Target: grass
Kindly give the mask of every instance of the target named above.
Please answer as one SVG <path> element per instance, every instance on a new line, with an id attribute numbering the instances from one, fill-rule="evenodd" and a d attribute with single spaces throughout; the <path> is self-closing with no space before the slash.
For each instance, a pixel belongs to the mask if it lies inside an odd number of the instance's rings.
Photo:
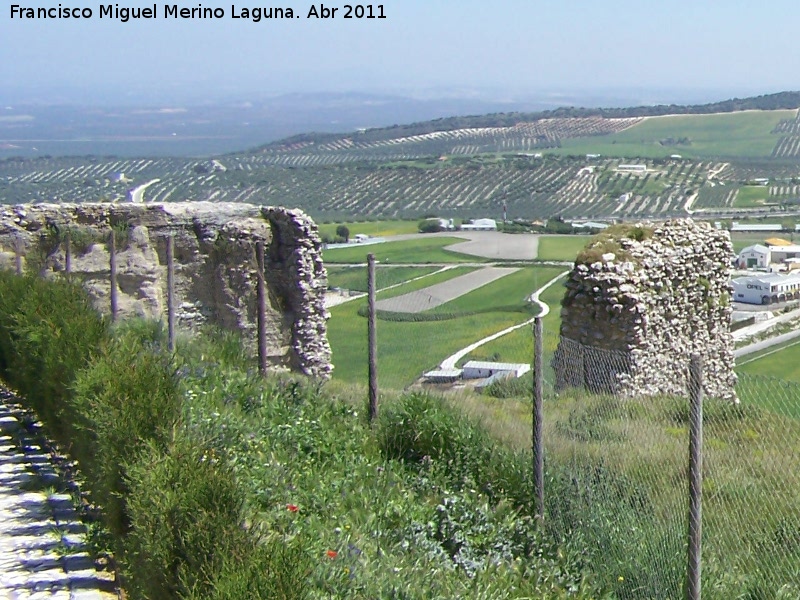
<path id="1" fill-rule="evenodd" d="M 800 342 L 793 340 L 780 347 L 769 348 L 755 357 L 747 356 L 743 357 L 741 363 L 737 365 L 737 372 L 753 375 L 769 376 L 800 383 Z"/>
<path id="2" fill-rule="evenodd" d="M 545 394 L 545 519 L 540 527 L 532 517 L 529 401 L 460 395 L 448 400 L 421 394 L 382 393 L 380 420 L 370 426 L 363 417 L 363 390 L 287 377 L 262 379 L 248 372 L 253 365 L 234 336 L 202 336 L 180 342 L 176 356 L 163 352 L 163 331 L 154 325 L 128 330 L 128 336 L 98 353 L 101 360 L 82 371 L 74 390 L 99 403 L 93 416 L 106 426 L 89 429 L 131 454 L 109 461 L 109 467 L 125 466 L 127 494 L 118 496 L 130 510 L 129 598 L 237 599 L 242 598 L 604 598 L 680 598 L 685 567 L 687 424 L 688 408 L 684 398 L 658 397 L 613 398 L 573 390 Z M 800 384 L 742 375 L 737 389 L 743 402 L 738 405 L 707 398 L 704 405 L 704 597 L 710 600 L 734 598 L 798 598 L 799 562 Z M 393 356 L 382 355 L 381 372 L 433 349 L 451 332 L 436 326 L 431 340 L 403 323 L 399 339 L 416 341 Z M 31 331 L 28 338 L 1 332 L 3 367 L 15 351 L 48 345 L 50 334 Z M 165 402 L 150 394 L 155 374 L 163 377 L 180 401 L 180 419 L 160 420 Z M 137 435 L 149 421 L 164 427 L 147 443 Z M 548 299 L 561 297 L 557 285 L 543 294 Z M 19 312 L 21 305 L 8 302 L 1 307 Z M 3 318 L 0 323 L 13 328 L 18 319 Z M 56 302 L 44 317 L 66 306 Z M 50 368 L 44 377 L 60 377 L 58 370 Z M 558 313 L 546 316 L 549 331 Z M 14 280 L 0 288 L 7 295 Z"/>
<path id="3" fill-rule="evenodd" d="M 402 389 L 417 380 L 424 371 L 435 368 L 441 360 L 468 344 L 519 322 L 520 314 L 497 312 L 457 318 L 443 322 L 420 322 L 416 323 L 379 321 L 377 328 L 378 342 L 379 380 L 382 386 L 391 389 Z M 357 314 L 363 303 L 351 302 L 331 309 L 331 318 L 328 323 L 328 337 L 331 345 L 335 379 L 352 383 L 365 382 L 367 373 L 367 320 Z"/>
<path id="4" fill-rule="evenodd" d="M 766 186 L 741 186 L 738 190 L 733 203 L 733 208 L 753 208 L 762 207 L 769 203 L 769 188 Z"/>
<path id="5" fill-rule="evenodd" d="M 505 362 L 531 362 L 533 354 L 532 330 L 526 327 L 513 331 L 507 335 L 487 343 L 467 355 L 464 360 L 499 360 Z M 560 303 L 565 291 L 563 282 L 555 284 L 543 292 L 539 299 L 550 307 L 550 312 L 543 318 L 543 329 L 545 333 L 544 353 L 551 356 L 557 345 L 560 322 Z M 559 269 L 552 269 L 549 274 L 550 278 L 563 271 Z M 543 277 L 539 280 L 544 284 L 548 279 Z"/>
<path id="6" fill-rule="evenodd" d="M 384 220 L 380 221 L 356 222 L 342 222 L 319 224 L 320 235 L 327 235 L 332 238 L 336 236 L 336 228 L 342 224 L 348 227 L 351 237 L 361 233 L 373 237 L 382 237 L 405 234 L 418 233 L 418 220 Z"/>
<path id="7" fill-rule="evenodd" d="M 562 146 L 557 152 L 563 155 L 597 153 L 606 156 L 654 158 L 668 157 L 673 154 L 679 154 L 685 158 L 740 157 L 768 157 L 781 136 L 770 133 L 780 120 L 794 118 L 795 111 L 779 110 L 775 111 L 754 111 L 707 115 L 688 115 L 652 117 L 620 133 L 592 138 L 567 139 L 562 141 Z M 690 145 L 663 145 L 659 142 L 670 137 L 674 139 L 689 138 Z"/>
<path id="8" fill-rule="evenodd" d="M 378 300 L 390 298 L 422 289 L 436 284 L 441 283 L 476 270 L 476 267 L 456 267 L 450 269 L 434 271 L 431 275 L 422 278 L 415 281 L 409 281 L 402 285 L 394 288 L 378 292 L 376 296 Z"/>
<path id="9" fill-rule="evenodd" d="M 585 246 L 591 238 L 590 236 L 574 235 L 544 235 L 539 237 L 537 259 L 545 261 L 574 261 L 577 255 Z"/>
<path id="10" fill-rule="evenodd" d="M 509 307 L 516 306 L 522 308 L 529 304 L 527 300 L 533 292 L 562 270 L 556 267 L 526 267 L 450 301 L 440 305 L 427 312 L 438 313 L 450 313 L 454 312 L 487 310 L 496 307 Z"/>
<path id="11" fill-rule="evenodd" d="M 367 292 L 367 272 L 365 267 L 334 267 L 327 267 L 328 286 L 358 291 Z M 378 290 L 399 283 L 436 272 L 437 268 L 433 267 L 426 268 L 418 267 L 394 267 L 390 268 L 376 268 L 376 284 Z"/>
<path id="12" fill-rule="evenodd" d="M 323 251 L 323 258 L 326 263 L 366 263 L 367 253 L 373 253 L 379 262 L 427 264 L 433 263 L 486 262 L 487 259 L 462 254 L 442 249 L 445 247 L 463 241 L 461 238 L 441 237 L 428 239 L 417 239 L 383 243 L 364 246 L 354 245 L 354 247 L 329 249 Z"/>
<path id="13" fill-rule="evenodd" d="M 446 357 L 469 344 L 526 319 L 529 315 L 507 311 L 515 303 L 520 311 L 525 311 L 524 298 L 560 271 L 555 267 L 529 267 L 495 281 L 431 311 L 441 313 L 488 310 L 481 314 L 450 319 L 444 322 L 402 322 L 378 321 L 379 378 L 383 387 L 401 389 L 415 381 L 426 370 L 434 368 Z M 358 310 L 366 303 L 356 301 L 332 308 L 328 328 L 328 336 L 333 351 L 334 379 L 355 383 L 366 381 L 366 319 L 358 315 Z M 453 269 L 395 289 L 379 298 L 402 294 L 431 285 L 444 276 L 452 277 L 462 274 L 463 269 Z"/>

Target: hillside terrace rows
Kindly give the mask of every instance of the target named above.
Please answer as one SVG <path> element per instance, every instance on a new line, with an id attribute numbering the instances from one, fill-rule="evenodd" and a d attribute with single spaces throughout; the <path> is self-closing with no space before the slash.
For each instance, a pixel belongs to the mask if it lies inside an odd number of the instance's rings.
<path id="1" fill-rule="evenodd" d="M 556 214 L 572 217 L 664 217 L 683 214 L 687 198 L 699 190 L 694 209 L 733 208 L 737 186 L 765 173 L 760 163 L 733 165 L 711 161 L 672 160 L 639 162 L 648 166 L 646 174 L 617 171 L 618 159 L 596 159 L 525 156 L 450 158 L 443 161 L 431 156 L 417 161 L 361 162 L 335 166 L 283 167 L 267 164 L 269 157 L 232 155 L 213 159 L 119 159 L 51 158 L 28 161 L 0 161 L 0 198 L 3 203 L 126 200 L 134 188 L 150 183 L 143 195 L 144 202 L 166 202 L 192 200 L 251 202 L 300 206 L 317 216 L 332 218 L 347 214 L 406 217 L 429 211 L 464 217 L 463 211 L 500 213 L 505 202 L 511 217 L 547 217 Z M 797 166 L 773 165 L 767 173 L 773 177 L 769 195 L 790 198 L 800 190 L 790 179 L 798 175 Z"/>

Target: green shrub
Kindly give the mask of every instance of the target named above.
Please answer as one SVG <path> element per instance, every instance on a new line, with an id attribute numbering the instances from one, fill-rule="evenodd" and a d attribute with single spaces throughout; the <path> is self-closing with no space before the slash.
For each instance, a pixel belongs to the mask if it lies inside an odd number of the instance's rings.
<path id="1" fill-rule="evenodd" d="M 168 356 L 143 344 L 143 336 L 149 333 L 143 328 L 132 328 L 104 347 L 90 367 L 80 373 L 75 384 L 75 394 L 69 404 L 76 426 L 80 433 L 75 440 L 73 451 L 91 484 L 97 499 L 103 507 L 108 525 L 114 534 L 121 535 L 127 530 L 129 517 L 125 502 L 125 474 L 128 466 L 146 443 L 162 449 L 166 448 L 181 413 L 181 400 Z"/>
<path id="2" fill-rule="evenodd" d="M 214 585 L 213 589 L 205 591 L 201 594 L 193 593 L 186 597 L 192 600 L 301 600 L 310 597 L 307 581 L 310 570 L 308 557 L 304 554 L 296 541 L 287 543 L 282 540 L 275 540 L 268 544 L 259 544 L 243 557 L 226 557 Z"/>
<path id="3" fill-rule="evenodd" d="M 77 373 L 88 364 L 91 356 L 107 338 L 106 323 L 93 307 L 88 297 L 80 286 L 61 280 L 42 280 L 30 277 L 21 278 L 8 273 L 0 273 L 0 361 L 5 379 L 26 397 L 54 437 L 67 446 L 72 438 L 71 419 L 65 413 Z"/>
<path id="4" fill-rule="evenodd" d="M 431 466 L 442 471 L 457 488 L 464 484 L 476 485 L 493 500 L 510 499 L 516 507 L 529 511 L 533 510 L 528 471 L 531 461 L 529 454 L 512 451 L 497 444 L 484 428 L 466 416 L 446 405 L 441 399 L 426 394 L 416 393 L 402 397 L 396 404 L 386 407 L 381 414 L 377 436 L 380 449 L 387 458 L 401 460 L 408 464 L 423 467 Z"/>
<path id="5" fill-rule="evenodd" d="M 187 597 L 208 598 L 214 588 L 214 584 L 227 562 L 239 563 L 255 550 L 253 536 L 243 528 L 243 513 L 244 499 L 231 470 L 213 454 L 181 434 L 166 452 L 155 443 L 147 444 L 137 460 L 130 467 L 126 484 L 129 489 L 127 498 L 131 517 L 130 530 L 126 537 L 125 559 L 128 588 L 134 598 L 162 599 Z"/>

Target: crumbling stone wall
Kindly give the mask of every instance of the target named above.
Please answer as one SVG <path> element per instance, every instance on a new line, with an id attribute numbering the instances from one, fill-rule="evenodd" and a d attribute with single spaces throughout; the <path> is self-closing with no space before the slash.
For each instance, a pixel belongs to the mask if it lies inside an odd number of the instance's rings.
<path id="1" fill-rule="evenodd" d="M 263 241 L 267 249 L 265 266 L 268 296 L 268 359 L 273 366 L 282 366 L 316 377 L 328 378 L 332 369 L 326 330 L 328 314 L 323 305 L 328 281 L 321 257 L 321 243 L 315 223 L 301 211 L 234 203 L 189 202 L 158 204 L 44 204 L 0 207 L 0 268 L 14 267 L 15 248 L 20 246 L 27 270 L 35 269 L 48 277 L 65 271 L 64 246 L 56 243 L 68 229 L 73 240 L 72 273 L 82 282 L 100 311 L 110 311 L 109 253 L 106 241 L 112 227 L 120 232 L 117 256 L 119 313 L 160 319 L 166 312 L 166 236 L 173 235 L 178 325 L 191 328 L 207 321 L 245 332 L 245 339 L 255 339 L 256 303 L 256 265 L 254 248 L 257 240 Z"/>
<path id="2" fill-rule="evenodd" d="M 708 224 L 683 219 L 656 225 L 619 226 L 598 237 L 580 254 L 566 283 L 567 290 L 562 303 L 560 341 L 553 359 L 556 389 L 572 386 L 585 387 L 593 391 L 629 395 L 685 394 L 688 387 L 689 357 L 695 352 L 703 358 L 704 391 L 710 397 L 736 400 L 733 343 L 729 328 L 731 311 L 730 267 L 733 251 L 728 232 L 714 229 Z"/>

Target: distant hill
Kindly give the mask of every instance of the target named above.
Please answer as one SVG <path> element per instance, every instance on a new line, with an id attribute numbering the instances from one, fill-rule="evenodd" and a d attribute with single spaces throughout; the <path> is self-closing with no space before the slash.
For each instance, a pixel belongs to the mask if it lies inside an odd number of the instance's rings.
<path id="1" fill-rule="evenodd" d="M 692 105 L 667 104 L 619 108 L 589 108 L 572 106 L 536 112 L 507 112 L 470 116 L 449 117 L 402 125 L 367 129 L 356 134 L 307 133 L 290 137 L 259 147 L 253 151 L 270 150 L 306 143 L 322 144 L 332 142 L 345 136 L 357 138 L 359 142 L 369 142 L 462 129 L 498 127 L 511 127 L 520 123 L 527 123 L 556 118 L 582 118 L 597 117 L 611 119 L 672 115 L 698 115 L 718 113 L 727 113 L 749 110 L 775 110 L 800 108 L 800 91 L 788 91 L 741 99 L 737 98 L 711 103 Z"/>
<path id="2" fill-rule="evenodd" d="M 659 219 L 692 215 L 713 218 L 743 218 L 795 214 L 800 201 L 800 92 L 783 93 L 686 106 L 668 105 L 621 108 L 562 108 L 538 112 L 491 113 L 481 116 L 457 117 L 335 134 L 309 133 L 247 151 L 207 158 L 165 157 L 124 158 L 70 157 L 8 158 L 0 161 L 0 203 L 115 201 L 169 202 L 194 200 L 300 206 L 322 222 L 358 218 L 416 218 L 427 213 L 457 218 L 476 218 L 482 216 L 538 219 L 558 216 L 569 219 Z M 162 111 L 148 118 L 172 123 L 188 114 Z"/>

